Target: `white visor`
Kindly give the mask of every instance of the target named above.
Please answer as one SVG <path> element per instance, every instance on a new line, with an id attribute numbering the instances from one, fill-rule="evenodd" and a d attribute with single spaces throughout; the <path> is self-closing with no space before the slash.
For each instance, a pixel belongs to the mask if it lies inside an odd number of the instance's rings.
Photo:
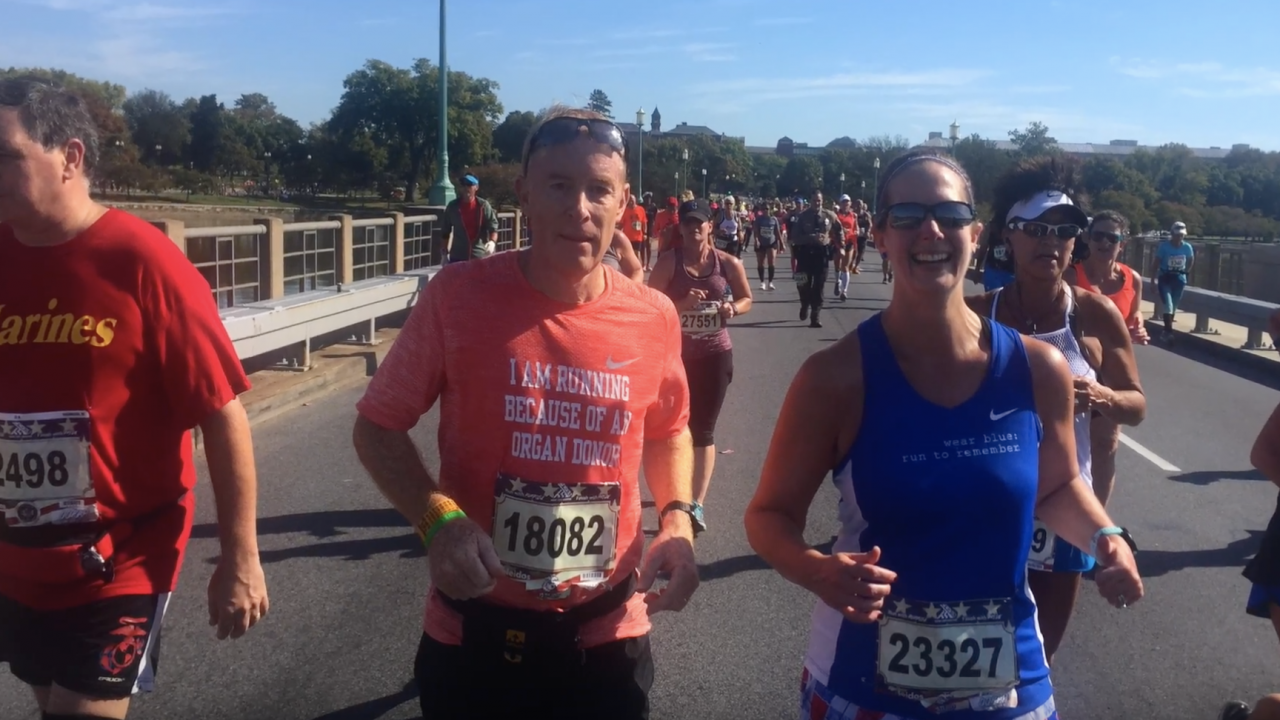
<path id="1" fill-rule="evenodd" d="M 1006 222 L 1012 222 L 1016 217 L 1025 220 L 1036 220 L 1053 208 L 1066 205 L 1073 209 L 1073 221 L 1083 227 L 1088 226 L 1088 216 L 1074 204 L 1066 194 L 1055 190 L 1041 192 L 1028 199 L 1015 204 L 1009 212 L 1006 218 Z"/>

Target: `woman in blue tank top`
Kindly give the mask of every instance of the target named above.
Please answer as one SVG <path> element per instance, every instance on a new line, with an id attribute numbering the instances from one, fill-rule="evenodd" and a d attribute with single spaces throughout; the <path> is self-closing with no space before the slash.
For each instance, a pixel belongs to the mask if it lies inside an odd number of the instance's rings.
<path id="1" fill-rule="evenodd" d="M 979 314 L 1057 348 L 1065 358 L 1073 379 L 1076 399 L 1073 417 L 1077 462 L 1082 480 L 1092 489 L 1091 415 L 1097 413 L 1121 425 L 1137 425 L 1145 418 L 1146 404 L 1125 320 L 1106 296 L 1072 287 L 1063 280 L 1078 239 L 1088 225 L 1088 216 L 1070 197 L 1079 166 L 1076 160 L 1045 157 L 1029 160 L 1009 170 L 997 184 L 994 210 L 1001 222 L 1014 272 L 1014 281 L 1001 289 L 968 299 L 971 308 Z M 1047 659 L 1050 665 L 1066 633 L 1081 583 L 1081 573 L 1093 569 L 1094 561 L 1085 551 L 1088 547 L 1071 545 L 1041 521 L 1034 526 L 1029 557 L 1030 588 L 1035 599 Z"/>
<path id="2" fill-rule="evenodd" d="M 850 719 L 876 712 L 885 720 L 922 720 L 943 713 L 957 720 L 1046 720 L 1057 716 L 1025 569 L 1035 514 L 1070 542 L 1097 546 L 1099 591 L 1117 608 L 1139 600 L 1144 592 L 1130 548 L 1078 474 L 1072 427 L 1072 379 L 1059 352 L 975 314 L 964 304 L 964 277 L 982 228 L 974 219 L 971 185 L 959 164 L 933 150 L 907 153 L 889 164 L 879 188 L 873 239 L 897 269 L 890 306 L 837 343 L 806 360 L 790 387 L 746 522 L 750 545 L 781 574 L 817 596 L 804 668 L 802 717 Z M 841 495 L 839 534 L 829 556 L 804 541 L 805 516 L 829 470 Z"/>

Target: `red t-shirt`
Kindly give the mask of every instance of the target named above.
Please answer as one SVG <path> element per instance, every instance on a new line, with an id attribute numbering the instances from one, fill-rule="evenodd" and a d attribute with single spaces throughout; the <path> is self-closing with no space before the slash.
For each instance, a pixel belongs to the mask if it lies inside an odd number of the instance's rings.
<path id="1" fill-rule="evenodd" d="M 192 524 L 196 475 L 190 429 L 250 387 L 204 279 L 172 241 L 144 220 L 112 209 L 83 234 L 55 247 L 30 247 L 18 242 L 9 226 L 0 225 L 0 363 L 5 378 L 0 385 L 0 594 L 37 609 L 54 610 L 120 595 L 173 591 Z M 111 529 L 116 576 L 109 584 L 81 570 L 77 558 L 81 539 Z"/>
<path id="2" fill-rule="evenodd" d="M 409 431 L 439 400 L 439 485 L 473 520 L 495 536 L 495 548 L 509 573 L 484 600 L 498 605 L 557 611 L 591 600 L 603 592 L 600 582 L 620 584 L 639 566 L 644 544 L 638 478 L 644 441 L 672 438 L 687 427 L 689 399 L 681 355 L 681 330 L 673 304 L 664 296 L 607 269 L 605 294 L 588 304 L 567 306 L 532 288 L 518 267 L 518 253 L 505 253 L 468 263 L 449 265 L 432 279 L 358 405 L 360 414 L 381 427 Z M 650 626 L 642 595 L 636 593 L 625 606 L 584 626 L 583 647 L 646 634 Z M 427 603 L 423 629 L 438 641 L 457 645 L 461 640 L 461 619 L 433 593 Z M 489 299 L 499 296 L 505 300 L 499 310 Z"/>
<path id="3" fill-rule="evenodd" d="M 488 239 L 479 237 L 483 214 L 480 208 L 478 199 L 467 200 L 460 198 L 458 207 L 464 228 L 468 236 L 466 240 L 474 244 Z"/>

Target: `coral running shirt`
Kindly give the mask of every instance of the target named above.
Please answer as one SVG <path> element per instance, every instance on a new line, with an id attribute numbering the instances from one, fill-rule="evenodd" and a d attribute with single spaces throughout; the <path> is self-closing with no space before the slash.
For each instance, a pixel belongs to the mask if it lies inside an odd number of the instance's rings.
<path id="1" fill-rule="evenodd" d="M 0 224 L 0 436 L 0 594 L 39 610 L 65 609 L 115 595 L 167 593 L 175 588 L 192 521 L 196 475 L 190 429 L 250 387 L 221 321 L 207 282 L 170 239 L 144 220 L 111 209 L 84 233 L 55 247 L 29 247 L 19 242 L 10 227 Z M 109 530 L 116 575 L 110 584 L 80 569 L 78 547 Z"/>
<path id="2" fill-rule="evenodd" d="M 628 240 L 634 243 L 645 242 L 647 226 L 647 214 L 642 206 L 636 205 L 624 210 L 620 220 L 621 227 Z"/>
<path id="3" fill-rule="evenodd" d="M 449 265 L 431 280 L 357 408 L 372 423 L 392 430 L 408 431 L 439 401 L 439 488 L 459 504 L 469 518 L 491 533 L 507 574 L 484 600 L 498 605 L 553 611 L 579 605 L 624 582 L 637 570 L 644 547 L 638 478 L 644 441 L 674 438 L 688 426 L 688 389 L 681 359 L 681 331 L 675 308 L 667 298 L 644 285 L 619 281 L 620 275 L 606 268 L 606 290 L 597 300 L 579 305 L 560 303 L 531 287 L 520 268 L 517 251 L 463 264 Z M 646 634 L 650 626 L 642 594 L 635 594 L 626 605 L 582 628 L 583 647 Z M 432 592 L 425 611 L 424 630 L 438 642 L 460 644 L 461 619 Z M 499 307 L 490 301 L 499 295 L 505 299 Z"/>

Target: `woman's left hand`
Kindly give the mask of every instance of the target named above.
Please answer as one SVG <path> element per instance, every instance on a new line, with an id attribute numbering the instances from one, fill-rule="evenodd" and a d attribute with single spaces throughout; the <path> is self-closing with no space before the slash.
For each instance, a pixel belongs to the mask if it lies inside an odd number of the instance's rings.
<path id="1" fill-rule="evenodd" d="M 727 321 L 735 317 L 737 313 L 736 308 L 732 302 L 722 302 L 718 308 L 722 321 Z"/>
<path id="2" fill-rule="evenodd" d="M 1098 556 L 1096 560 L 1102 568 L 1095 574 L 1095 582 L 1101 595 L 1113 606 L 1123 609 L 1141 600 L 1145 593 L 1143 584 L 1136 565 L 1136 560 L 1128 544 L 1120 537 L 1112 535 L 1102 538 L 1098 544 Z"/>
<path id="3" fill-rule="evenodd" d="M 1074 381 L 1075 393 L 1075 409 L 1077 414 L 1087 412 L 1095 407 L 1105 408 L 1110 406 L 1114 397 L 1112 390 L 1094 380 L 1083 377 L 1075 377 Z"/>

